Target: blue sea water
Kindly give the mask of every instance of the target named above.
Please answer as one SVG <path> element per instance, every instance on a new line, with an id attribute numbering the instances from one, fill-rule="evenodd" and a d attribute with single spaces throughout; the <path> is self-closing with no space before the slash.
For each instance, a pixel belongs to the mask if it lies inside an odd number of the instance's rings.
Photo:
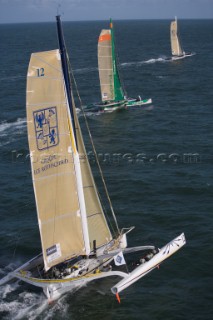
<path id="1" fill-rule="evenodd" d="M 195 52 L 195 56 L 174 62 L 165 60 L 170 56 L 169 27 L 170 21 L 164 20 L 137 21 L 115 21 L 116 48 L 119 55 L 121 75 L 128 95 L 133 97 L 140 94 L 144 98 L 152 97 L 153 103 L 149 106 L 108 114 L 88 114 L 88 120 L 113 204 L 120 227 L 137 226 L 128 236 L 129 246 L 152 244 L 160 247 L 184 231 L 188 242 L 185 247 L 149 275 L 136 283 L 121 294 L 121 304 L 119 305 L 109 289 L 115 283 L 115 279 L 106 279 L 89 285 L 74 293 L 67 294 L 51 305 L 47 304 L 43 294 L 40 290 L 17 281 L 0 287 L 0 319 L 98 319 L 109 320 L 113 319 L 132 320 L 211 320 L 213 315 L 212 272 L 213 251 L 212 246 L 213 223 L 212 206 L 213 185 L 212 152 L 213 82 L 212 78 L 213 20 L 179 20 L 182 43 L 185 50 Z M 1 60 L 0 87 L 0 180 L 0 278 L 38 253 L 41 249 L 29 163 L 25 105 L 26 75 L 31 52 L 57 49 L 56 27 L 54 23 L 41 23 L 37 24 L 22 24 L 0 25 L 1 42 L 0 51 Z M 108 28 L 108 22 L 64 22 L 65 37 L 73 70 L 84 105 L 100 100 L 100 91 L 97 66 L 97 39 L 102 28 Z M 91 147 L 86 143 L 92 165 Z M 83 133 L 87 133 L 80 113 Z M 94 171 L 99 185 L 100 180 Z"/>

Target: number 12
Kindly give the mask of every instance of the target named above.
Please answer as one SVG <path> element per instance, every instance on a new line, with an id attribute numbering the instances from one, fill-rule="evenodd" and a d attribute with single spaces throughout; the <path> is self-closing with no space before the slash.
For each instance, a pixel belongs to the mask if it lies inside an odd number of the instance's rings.
<path id="1" fill-rule="evenodd" d="M 39 68 L 41 69 L 37 69 L 37 76 L 40 77 L 44 76 L 44 68 Z"/>

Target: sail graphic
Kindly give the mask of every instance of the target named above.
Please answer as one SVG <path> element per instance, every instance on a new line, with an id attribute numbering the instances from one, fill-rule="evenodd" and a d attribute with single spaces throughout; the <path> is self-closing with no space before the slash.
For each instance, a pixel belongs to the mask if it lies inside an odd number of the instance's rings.
<path id="1" fill-rule="evenodd" d="M 51 267 L 73 256 L 81 254 L 85 254 L 85 244 L 81 218 L 81 214 L 77 184 L 75 161 L 74 160 L 76 149 L 67 103 L 59 50 L 41 52 L 32 54 L 29 66 L 27 78 L 27 114 L 28 136 L 31 159 L 32 174 L 42 246 L 45 268 L 47 270 Z"/>
<path id="2" fill-rule="evenodd" d="M 178 36 L 178 32 L 177 19 L 175 19 L 175 20 L 171 22 L 170 29 L 171 46 L 172 55 L 176 55 L 179 56 L 183 55 L 183 51 L 181 47 L 180 41 Z"/>

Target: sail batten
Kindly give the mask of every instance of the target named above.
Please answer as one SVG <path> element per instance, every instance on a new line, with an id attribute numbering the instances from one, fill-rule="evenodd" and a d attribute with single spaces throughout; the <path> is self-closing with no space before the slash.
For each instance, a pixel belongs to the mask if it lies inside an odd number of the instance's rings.
<path id="1" fill-rule="evenodd" d="M 47 177 L 35 178 L 32 179 L 32 181 L 36 181 L 34 182 L 42 180 L 46 180 L 50 179 L 54 177 L 57 177 L 65 175 L 67 176 L 68 175 L 73 175 L 73 173 L 65 172 L 67 173 L 59 173 L 53 174 Z"/>
<path id="2" fill-rule="evenodd" d="M 54 104 L 58 104 L 62 102 L 60 101 L 50 101 L 48 102 L 42 102 L 43 105 L 48 104 L 46 105 Z M 28 107 L 34 107 L 40 105 L 40 103 L 36 104 L 27 104 Z M 30 92 L 26 92 L 28 93 L 32 93 L 34 91 L 28 91 Z"/>

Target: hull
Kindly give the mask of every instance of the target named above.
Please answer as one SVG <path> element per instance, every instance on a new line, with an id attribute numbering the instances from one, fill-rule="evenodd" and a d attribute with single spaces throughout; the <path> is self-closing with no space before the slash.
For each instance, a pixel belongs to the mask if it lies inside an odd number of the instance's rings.
<path id="1" fill-rule="evenodd" d="M 121 110 L 126 108 L 126 104 L 127 102 L 125 99 L 124 101 L 112 102 L 105 103 L 101 102 L 99 103 L 95 103 L 91 105 L 88 105 L 85 109 L 85 110 L 93 112 L 102 112 L 109 113 L 114 111 Z"/>
<path id="2" fill-rule="evenodd" d="M 140 99 L 128 98 L 126 101 L 120 102 L 119 103 L 115 102 L 111 102 L 106 104 L 102 103 L 96 103 L 92 105 L 88 106 L 87 106 L 86 110 L 95 112 L 99 112 L 101 111 L 107 113 L 113 112 L 115 111 L 122 110 L 126 109 L 130 107 L 139 106 L 150 104 L 152 103 L 152 99 L 151 98 L 147 99 Z"/>
<path id="3" fill-rule="evenodd" d="M 61 295 L 67 292 L 71 292 L 76 290 L 80 288 L 90 282 L 96 280 L 107 277 L 118 276 L 123 278 L 127 276 L 127 274 L 118 270 L 112 270 L 110 263 L 113 259 L 113 256 L 104 257 L 103 259 L 101 258 L 82 259 L 76 262 L 75 261 L 71 262 L 69 267 L 62 267 L 58 267 L 57 272 L 58 273 L 54 273 L 54 269 L 46 274 L 42 273 L 44 264 L 42 254 L 40 254 L 6 276 L 0 280 L 0 286 L 5 284 L 14 278 L 21 280 L 33 286 L 40 287 L 43 291 L 48 300 L 51 301 L 58 299 Z"/>
<path id="4" fill-rule="evenodd" d="M 185 53 L 182 55 L 178 55 L 180 56 L 176 55 L 172 56 L 172 58 L 171 58 L 173 61 L 182 59 L 193 56 L 194 55 L 196 54 L 194 53 Z"/>
<path id="5" fill-rule="evenodd" d="M 17 278 L 29 284 L 42 288 L 45 295 L 48 298 L 49 302 L 57 299 L 62 295 L 68 292 L 72 292 L 77 290 L 84 286 L 90 282 L 96 280 L 108 277 L 116 276 L 121 277 L 123 278 L 127 276 L 127 274 L 123 272 L 119 271 L 110 271 L 106 272 L 99 272 L 80 277 L 72 278 L 74 277 L 69 277 L 62 279 L 50 279 L 52 280 L 33 278 L 28 276 L 20 273 L 15 274 L 16 278 Z"/>

